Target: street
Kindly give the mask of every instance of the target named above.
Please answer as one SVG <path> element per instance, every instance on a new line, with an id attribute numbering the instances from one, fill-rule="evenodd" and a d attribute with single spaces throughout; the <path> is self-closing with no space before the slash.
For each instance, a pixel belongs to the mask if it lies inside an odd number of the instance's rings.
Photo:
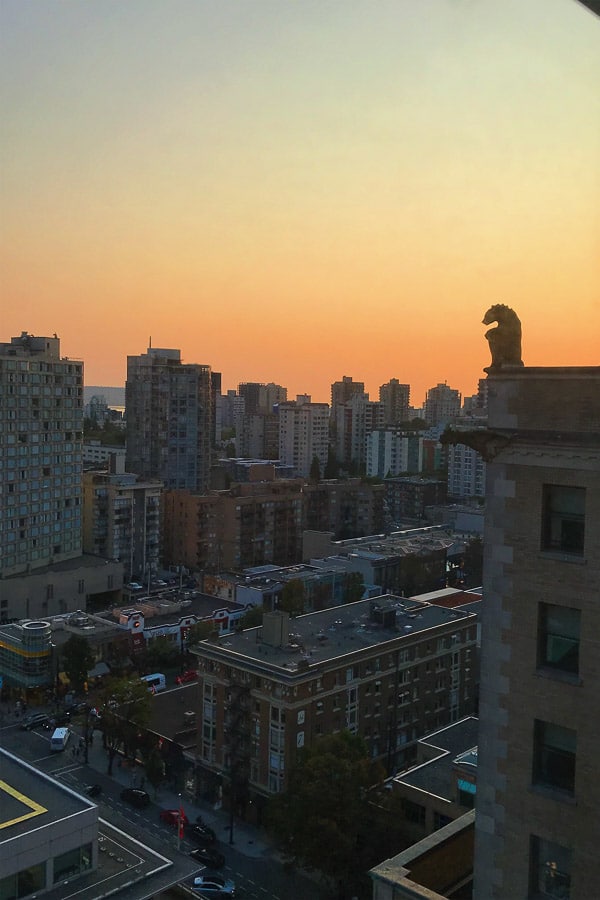
<path id="1" fill-rule="evenodd" d="M 172 858 L 178 853 L 187 854 L 197 846 L 184 837 L 178 846 L 176 829 L 159 821 L 160 808 L 174 808 L 178 800 L 167 791 L 159 791 L 158 802 L 140 811 L 121 800 L 121 790 L 130 784 L 130 776 L 116 765 L 113 777 L 106 775 L 106 759 L 98 732 L 93 746 L 89 748 L 89 764 L 85 764 L 83 750 L 78 750 L 77 725 L 73 726 L 74 734 L 67 749 L 58 753 L 50 751 L 50 730 L 40 728 L 24 731 L 14 716 L 4 716 L 0 728 L 0 746 L 83 795 L 90 784 L 98 784 L 102 792 L 93 800 L 98 804 L 100 817 L 151 847 Z M 236 883 L 237 895 L 248 900 L 288 900 L 295 897 L 304 900 L 330 900 L 331 893 L 323 890 L 317 881 L 301 872 L 287 873 L 274 848 L 264 841 L 264 835 L 258 830 L 242 824 L 234 830 L 234 844 L 229 844 L 228 815 L 222 812 L 218 817 L 207 804 L 192 805 L 184 800 L 184 808 L 191 821 L 200 813 L 217 833 L 219 850 L 225 855 L 226 863 L 221 872 Z"/>

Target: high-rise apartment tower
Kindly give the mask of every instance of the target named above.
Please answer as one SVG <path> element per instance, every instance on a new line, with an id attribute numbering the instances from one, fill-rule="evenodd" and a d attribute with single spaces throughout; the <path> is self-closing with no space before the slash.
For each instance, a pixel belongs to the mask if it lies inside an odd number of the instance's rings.
<path id="1" fill-rule="evenodd" d="M 58 337 L 37 337 L 24 332 L 7 343 L 0 343 L 0 574 L 4 577 L 27 572 L 79 556 L 81 552 L 81 501 L 83 402 L 83 361 L 60 357 L 60 341 Z"/>
<path id="2" fill-rule="evenodd" d="M 203 492 L 208 489 L 214 426 L 213 404 L 213 381 L 210 365 L 182 364 L 179 350 L 149 348 L 146 354 L 127 357 L 126 407 L 127 427 L 127 444 L 126 469 L 148 479 L 159 478 L 167 488 L 180 488 Z"/>

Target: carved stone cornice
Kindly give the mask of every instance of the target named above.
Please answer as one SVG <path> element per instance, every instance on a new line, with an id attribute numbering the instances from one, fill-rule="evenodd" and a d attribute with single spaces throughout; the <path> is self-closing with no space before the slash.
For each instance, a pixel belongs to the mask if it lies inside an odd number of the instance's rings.
<path id="1" fill-rule="evenodd" d="M 440 444 L 445 445 L 465 444 L 478 452 L 486 462 L 490 462 L 513 440 L 513 436 L 504 434 L 486 429 L 463 430 L 447 428 L 440 437 Z"/>

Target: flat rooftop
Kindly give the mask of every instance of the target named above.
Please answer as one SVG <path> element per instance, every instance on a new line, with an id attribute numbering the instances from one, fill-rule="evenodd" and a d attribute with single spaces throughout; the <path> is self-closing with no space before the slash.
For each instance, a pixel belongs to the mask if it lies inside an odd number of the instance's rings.
<path id="1" fill-rule="evenodd" d="M 61 821 L 83 811 L 93 809 L 95 804 L 67 788 L 33 767 L 0 748 L 0 844 L 36 830 Z"/>
<path id="2" fill-rule="evenodd" d="M 449 800 L 453 799 L 454 784 L 453 775 L 458 758 L 466 754 L 462 765 L 467 766 L 469 771 L 475 771 L 477 752 L 479 720 L 474 717 L 468 717 L 426 736 L 419 740 L 419 746 L 426 745 L 435 754 L 435 750 L 440 751 L 430 759 L 395 777 L 394 781 L 414 787 L 427 793 Z M 468 751 L 475 751 L 474 755 Z"/>
<path id="3" fill-rule="evenodd" d="M 352 652 L 378 646 L 388 641 L 395 641 L 402 636 L 409 641 L 429 629 L 455 624 L 463 624 L 468 620 L 476 621 L 476 615 L 461 608 L 449 609 L 389 594 L 308 614 L 289 620 L 289 641 L 282 646 L 273 646 L 264 641 L 264 631 L 262 626 L 225 636 L 216 646 L 243 657 L 296 673 L 304 662 L 309 664 L 326 663 Z M 201 649 L 212 647 L 206 640 L 200 644 Z M 386 624 L 381 624 L 375 617 Z"/>

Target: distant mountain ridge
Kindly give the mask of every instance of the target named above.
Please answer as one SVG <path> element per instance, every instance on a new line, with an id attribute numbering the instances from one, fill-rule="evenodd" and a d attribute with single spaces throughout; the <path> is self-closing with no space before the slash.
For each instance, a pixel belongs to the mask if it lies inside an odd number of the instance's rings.
<path id="1" fill-rule="evenodd" d="M 84 404 L 88 404 L 93 396 L 103 396 L 106 400 L 108 406 L 125 406 L 125 387 L 103 386 L 84 386 Z"/>

